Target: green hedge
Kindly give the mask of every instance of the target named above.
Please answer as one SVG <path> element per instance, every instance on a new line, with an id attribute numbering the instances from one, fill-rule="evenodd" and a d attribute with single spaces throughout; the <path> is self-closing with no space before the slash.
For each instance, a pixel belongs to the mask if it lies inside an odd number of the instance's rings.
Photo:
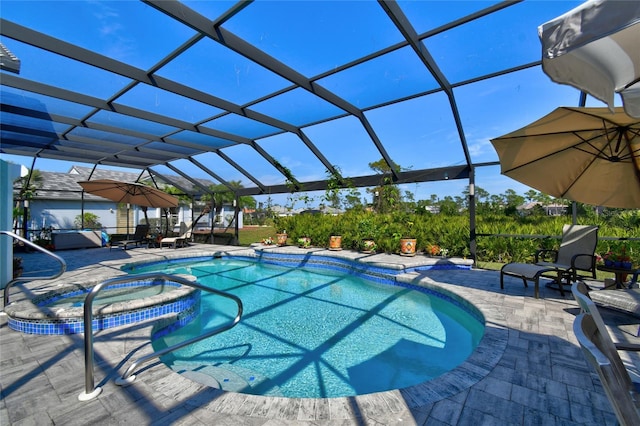
<path id="1" fill-rule="evenodd" d="M 362 238 L 373 237 L 376 241 L 379 252 L 399 253 L 399 239 L 404 236 L 411 236 L 417 239 L 417 252 L 423 251 L 433 243 L 448 250 L 450 256 L 469 257 L 469 237 L 470 233 L 468 216 L 451 216 L 436 214 L 423 214 L 419 215 L 402 213 L 379 214 L 370 212 L 350 211 L 338 216 L 315 214 L 305 214 L 287 217 L 279 217 L 275 219 L 275 225 L 278 230 L 286 229 L 291 244 L 295 244 L 298 238 L 304 236 L 310 237 L 313 246 L 328 247 L 330 236 L 334 234 L 342 235 L 343 247 L 357 249 Z M 515 218 L 497 214 L 478 216 L 476 220 L 476 234 L 541 235 L 550 237 L 545 238 L 529 238 L 482 236 L 477 237 L 477 259 L 488 262 L 532 261 L 535 251 L 542 248 L 549 249 L 558 247 L 563 225 L 571 221 L 571 217 L 533 217 Z M 600 218 L 590 218 L 586 221 L 579 218 L 578 224 L 600 225 L 599 237 L 640 237 L 640 231 L 634 222 L 629 226 Z M 596 252 L 603 254 L 611 250 L 618 251 L 625 247 L 636 265 L 640 265 L 640 241 L 609 241 L 600 239 Z"/>

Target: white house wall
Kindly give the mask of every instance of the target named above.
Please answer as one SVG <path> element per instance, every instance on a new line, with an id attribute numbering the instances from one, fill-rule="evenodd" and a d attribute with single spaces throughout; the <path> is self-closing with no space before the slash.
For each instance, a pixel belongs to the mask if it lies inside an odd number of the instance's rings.
<path id="1" fill-rule="evenodd" d="M 30 203 L 30 215 L 29 230 L 36 231 L 49 226 L 59 230 L 76 229 L 74 222 L 76 217 L 82 213 L 80 200 L 32 199 Z M 85 200 L 83 212 L 95 214 L 105 230 L 109 233 L 113 233 L 117 226 L 117 204 L 109 201 L 101 201 Z M 227 228 L 233 219 L 234 207 L 224 205 L 219 214 L 221 221 L 215 224 L 215 228 Z M 178 213 L 176 227 L 182 222 L 189 223 L 193 221 L 191 209 L 187 206 L 181 206 Z M 131 227 L 144 222 L 144 212 L 137 206 L 131 205 L 132 214 Z M 159 219 L 163 212 L 158 208 L 147 208 L 147 215 L 148 219 Z M 198 222 L 199 229 L 209 227 L 211 223 L 211 215 L 207 215 Z M 242 211 L 240 211 L 238 219 L 239 227 L 243 227 Z"/>
<path id="2" fill-rule="evenodd" d="M 76 229 L 75 222 L 76 217 L 82 214 L 81 203 L 77 200 L 32 200 L 30 204 L 31 220 L 29 227 L 31 229 L 38 229 L 51 226 L 55 229 Z M 95 214 L 98 218 L 99 222 L 107 229 L 115 229 L 116 225 L 116 204 L 111 202 L 89 201 L 85 201 L 84 212 Z"/>

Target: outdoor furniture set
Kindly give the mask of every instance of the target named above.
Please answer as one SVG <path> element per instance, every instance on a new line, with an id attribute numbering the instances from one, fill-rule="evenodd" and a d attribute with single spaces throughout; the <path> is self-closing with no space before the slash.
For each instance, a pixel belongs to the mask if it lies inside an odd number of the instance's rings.
<path id="1" fill-rule="evenodd" d="M 521 278 L 526 288 L 529 281 L 533 282 L 535 299 L 539 297 L 539 281 L 542 276 L 554 275 L 554 283 L 564 297 L 564 285 L 569 285 L 578 278 L 578 271 L 589 272 L 592 278 L 596 278 L 596 262 L 595 251 L 597 243 L 598 226 L 574 225 L 564 225 L 559 250 L 539 250 L 535 255 L 535 262 L 531 264 L 514 262 L 505 265 L 501 268 L 500 279 L 500 288 L 504 289 L 504 275 Z M 553 254 L 553 262 L 545 261 L 545 255 Z"/>

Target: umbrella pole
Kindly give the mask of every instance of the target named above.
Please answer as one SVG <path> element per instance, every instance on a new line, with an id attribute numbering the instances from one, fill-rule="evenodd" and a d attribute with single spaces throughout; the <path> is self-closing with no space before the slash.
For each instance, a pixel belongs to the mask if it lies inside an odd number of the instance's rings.
<path id="1" fill-rule="evenodd" d="M 145 206 L 141 206 L 142 211 L 143 211 L 146 224 L 149 225 L 149 223 L 147 211 L 147 207 Z"/>
<path id="2" fill-rule="evenodd" d="M 128 202 L 126 205 L 126 238 L 128 241 L 129 237 L 129 229 L 130 225 L 129 220 L 130 204 Z"/>

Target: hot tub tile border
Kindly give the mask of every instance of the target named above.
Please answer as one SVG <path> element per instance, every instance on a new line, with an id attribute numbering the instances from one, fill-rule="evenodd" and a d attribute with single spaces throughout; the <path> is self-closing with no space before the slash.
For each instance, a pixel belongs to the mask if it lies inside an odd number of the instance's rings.
<path id="1" fill-rule="evenodd" d="M 179 314 L 186 313 L 199 303 L 200 295 L 200 289 L 170 302 L 146 308 L 134 310 L 127 312 L 96 316 L 92 322 L 94 331 L 102 330 L 145 321 L 169 314 Z M 80 318 L 69 318 L 59 319 L 51 318 L 31 319 L 19 318 L 8 316 L 8 326 L 13 330 L 28 334 L 49 335 L 79 334 L 84 332 L 84 320 Z"/>

